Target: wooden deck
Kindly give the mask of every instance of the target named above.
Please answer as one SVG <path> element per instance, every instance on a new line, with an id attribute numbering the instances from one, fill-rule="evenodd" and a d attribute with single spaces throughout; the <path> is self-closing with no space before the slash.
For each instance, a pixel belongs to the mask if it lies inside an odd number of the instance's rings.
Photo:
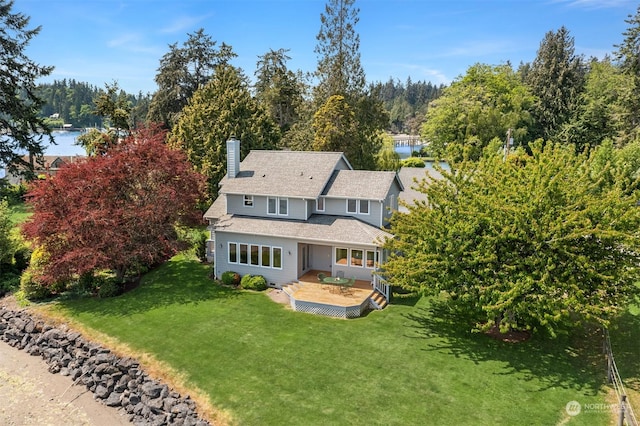
<path id="1" fill-rule="evenodd" d="M 299 278 L 298 282 L 284 287 L 291 300 L 291 306 L 296 310 L 324 315 L 351 318 L 360 316 L 369 306 L 369 299 L 374 292 L 370 282 L 361 280 L 356 281 L 352 287 L 343 287 L 336 285 L 319 283 L 317 276 L 320 271 L 312 271 Z"/>

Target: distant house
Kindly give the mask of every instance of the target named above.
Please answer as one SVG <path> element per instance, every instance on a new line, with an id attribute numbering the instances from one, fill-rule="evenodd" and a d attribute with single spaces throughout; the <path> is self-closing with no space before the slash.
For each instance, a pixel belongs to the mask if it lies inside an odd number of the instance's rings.
<path id="1" fill-rule="evenodd" d="M 390 171 L 370 171 L 354 170 L 342 152 L 251 151 L 240 164 L 240 142 L 233 139 L 227 142 L 227 174 L 219 184 L 219 196 L 204 215 L 211 231 L 207 251 L 208 259 L 214 263 L 214 275 L 219 278 L 225 271 L 264 276 L 271 287 L 279 287 L 294 282 L 311 271 L 322 271 L 333 276 L 345 276 L 368 282 L 388 299 L 390 288 L 374 273 L 387 256 L 382 246 L 385 239 L 393 237 L 387 230 L 392 213 L 398 209 L 398 201 L 406 188 L 396 172 Z"/>
<path id="2" fill-rule="evenodd" d="M 56 175 L 60 168 L 67 164 L 75 163 L 85 158 L 84 156 L 67 156 L 46 155 L 33 158 L 33 171 L 36 176 L 52 176 Z M 19 184 L 25 182 L 25 177 L 19 173 L 12 173 L 7 170 L 5 177 L 10 184 Z M 25 156 L 21 158 L 27 163 L 29 163 L 29 156 Z"/>

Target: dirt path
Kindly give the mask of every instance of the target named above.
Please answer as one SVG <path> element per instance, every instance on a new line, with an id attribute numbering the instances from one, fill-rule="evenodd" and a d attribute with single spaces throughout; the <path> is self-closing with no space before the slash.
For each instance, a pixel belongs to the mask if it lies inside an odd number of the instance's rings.
<path id="1" fill-rule="evenodd" d="M 23 425 L 54 426 L 84 425 L 99 426 L 113 426 L 130 424 L 118 410 L 106 406 L 93 398 L 93 394 L 82 385 L 73 385 L 71 378 L 48 372 L 46 363 L 39 356 L 32 356 L 0 340 L 0 425 L 13 426 Z"/>

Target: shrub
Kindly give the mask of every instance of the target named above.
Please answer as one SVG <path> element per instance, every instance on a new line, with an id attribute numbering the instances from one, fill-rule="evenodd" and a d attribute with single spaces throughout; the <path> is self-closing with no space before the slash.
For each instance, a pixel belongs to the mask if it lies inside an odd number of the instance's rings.
<path id="1" fill-rule="evenodd" d="M 20 290 L 25 298 L 29 300 L 39 300 L 51 297 L 53 293 L 49 287 L 38 281 L 37 276 L 32 269 L 26 269 L 23 273 L 20 280 Z"/>
<path id="2" fill-rule="evenodd" d="M 421 158 L 415 157 L 410 157 L 401 161 L 401 165 L 404 167 L 424 168 L 425 166 L 425 162 Z"/>
<path id="3" fill-rule="evenodd" d="M 230 285 L 237 286 L 240 284 L 240 276 L 238 273 L 231 271 L 227 271 L 222 274 L 221 279 L 222 283 L 226 285 Z"/>
<path id="4" fill-rule="evenodd" d="M 265 278 L 260 275 L 252 275 L 248 274 L 243 276 L 241 280 L 240 284 L 243 289 L 247 289 L 261 291 L 265 290 L 267 288 L 267 284 Z"/>
<path id="5" fill-rule="evenodd" d="M 98 285 L 98 298 L 106 298 L 118 296 L 122 290 L 122 286 L 118 283 L 114 277 L 95 277 L 100 281 Z"/>
<path id="6" fill-rule="evenodd" d="M 14 291 L 18 289 L 20 285 L 20 276 L 12 272 L 2 272 L 0 275 L 0 298 L 6 294 Z"/>

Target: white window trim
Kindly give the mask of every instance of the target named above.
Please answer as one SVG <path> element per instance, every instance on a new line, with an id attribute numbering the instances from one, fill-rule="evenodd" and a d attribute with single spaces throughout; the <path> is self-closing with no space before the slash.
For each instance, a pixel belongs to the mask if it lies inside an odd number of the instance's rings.
<path id="1" fill-rule="evenodd" d="M 289 216 L 288 211 L 289 213 L 289 200 L 288 198 L 280 197 L 267 197 L 267 215 L 274 216 Z M 270 200 L 275 200 L 275 210 L 277 210 L 273 213 L 269 211 L 269 204 Z M 286 203 L 286 208 L 287 212 L 285 214 L 281 213 L 281 210 L 280 205 L 281 201 L 285 201 Z"/>
<path id="2" fill-rule="evenodd" d="M 370 200 L 366 199 L 357 199 L 349 198 L 351 199 L 346 199 L 346 212 L 349 214 L 370 215 L 371 213 L 371 204 Z M 365 213 L 360 210 L 360 206 L 362 202 L 366 202 L 368 206 L 368 211 Z M 353 211 L 349 210 L 349 202 L 351 201 L 355 201 L 355 211 Z"/>
<path id="3" fill-rule="evenodd" d="M 254 199 L 253 195 L 244 195 L 243 198 L 243 203 L 244 207 L 254 208 Z"/>
<path id="4" fill-rule="evenodd" d="M 228 264 L 238 264 L 239 258 L 239 244 L 236 242 L 228 242 L 227 258 Z M 236 260 L 237 261 L 231 261 L 231 252 L 232 254 L 231 246 L 233 245 L 235 246 Z"/>
<path id="5" fill-rule="evenodd" d="M 283 251 L 282 247 L 274 246 L 270 249 L 272 250 L 271 255 L 271 268 L 274 269 L 282 270 L 283 260 Z M 274 253 L 276 249 L 280 251 L 280 265 L 279 267 L 273 266 Z"/>
<path id="6" fill-rule="evenodd" d="M 316 200 L 316 211 L 320 212 L 324 212 L 326 208 L 326 201 L 324 197 L 318 197 Z M 320 208 L 320 202 L 322 206 L 322 208 Z"/>

